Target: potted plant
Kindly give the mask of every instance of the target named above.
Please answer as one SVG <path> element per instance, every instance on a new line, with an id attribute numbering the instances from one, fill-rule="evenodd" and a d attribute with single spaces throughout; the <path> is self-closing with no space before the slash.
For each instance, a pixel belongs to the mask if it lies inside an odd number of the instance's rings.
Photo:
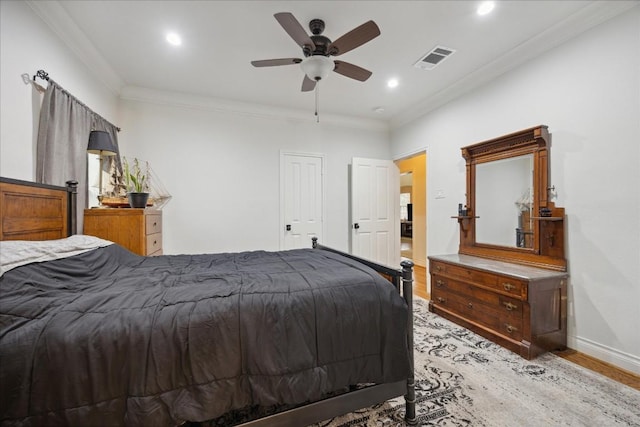
<path id="1" fill-rule="evenodd" d="M 146 165 L 143 170 L 138 159 L 134 158 L 131 165 L 124 156 L 123 158 L 123 177 L 126 188 L 129 204 L 133 208 L 145 208 L 149 197 L 149 186 L 150 176 L 149 165 L 145 162 Z"/>

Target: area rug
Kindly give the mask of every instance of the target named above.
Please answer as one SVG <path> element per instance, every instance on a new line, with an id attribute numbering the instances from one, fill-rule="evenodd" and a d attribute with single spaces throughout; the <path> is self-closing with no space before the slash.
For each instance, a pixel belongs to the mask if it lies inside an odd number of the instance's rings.
<path id="1" fill-rule="evenodd" d="M 549 353 L 528 361 L 470 331 L 429 312 L 427 300 L 414 298 L 415 351 L 417 415 L 420 426 L 603 426 L 640 426 L 640 391 L 622 384 Z M 382 404 L 317 424 L 318 427 L 392 426 L 404 426 L 404 399 L 398 398 Z"/>

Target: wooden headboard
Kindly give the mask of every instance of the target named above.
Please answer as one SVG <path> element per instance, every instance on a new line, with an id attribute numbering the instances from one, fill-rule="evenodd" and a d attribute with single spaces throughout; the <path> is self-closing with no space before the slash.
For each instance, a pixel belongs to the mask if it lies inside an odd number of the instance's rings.
<path id="1" fill-rule="evenodd" d="M 0 177 L 0 240 L 49 240 L 63 238 L 75 234 L 77 230 L 77 181 L 67 181 L 67 187 L 42 184 Z"/>

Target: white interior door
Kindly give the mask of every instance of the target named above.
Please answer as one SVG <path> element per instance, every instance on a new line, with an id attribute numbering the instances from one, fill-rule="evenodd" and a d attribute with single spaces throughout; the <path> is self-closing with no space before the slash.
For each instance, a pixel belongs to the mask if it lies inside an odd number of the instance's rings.
<path id="1" fill-rule="evenodd" d="M 281 153 L 281 231 L 280 248 L 284 250 L 311 247 L 311 237 L 317 236 L 322 243 L 324 199 L 323 170 L 324 160 L 322 155 L 291 153 Z"/>
<path id="2" fill-rule="evenodd" d="M 393 161 L 361 158 L 353 158 L 351 172 L 351 252 L 355 255 L 396 268 L 400 262 L 400 233 L 399 170 Z"/>

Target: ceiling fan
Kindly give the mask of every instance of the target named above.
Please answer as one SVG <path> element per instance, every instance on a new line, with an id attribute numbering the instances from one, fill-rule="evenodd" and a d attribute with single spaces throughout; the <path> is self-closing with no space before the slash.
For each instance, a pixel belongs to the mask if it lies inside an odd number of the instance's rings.
<path id="1" fill-rule="evenodd" d="M 371 76 L 372 72 L 350 63 L 338 60 L 332 60 L 329 56 L 339 56 L 360 46 L 380 35 L 380 31 L 377 25 L 371 20 L 346 33 L 333 42 L 322 34 L 325 27 L 324 21 L 320 19 L 312 19 L 309 24 L 312 35 L 308 34 L 296 18 L 290 12 L 283 12 L 273 15 L 284 29 L 301 48 L 305 59 L 293 58 L 272 59 L 252 61 L 251 64 L 256 67 L 262 67 L 300 64 L 305 74 L 301 88 L 302 92 L 311 91 L 315 88 L 318 81 L 326 78 L 331 71 L 359 81 L 365 81 Z"/>

